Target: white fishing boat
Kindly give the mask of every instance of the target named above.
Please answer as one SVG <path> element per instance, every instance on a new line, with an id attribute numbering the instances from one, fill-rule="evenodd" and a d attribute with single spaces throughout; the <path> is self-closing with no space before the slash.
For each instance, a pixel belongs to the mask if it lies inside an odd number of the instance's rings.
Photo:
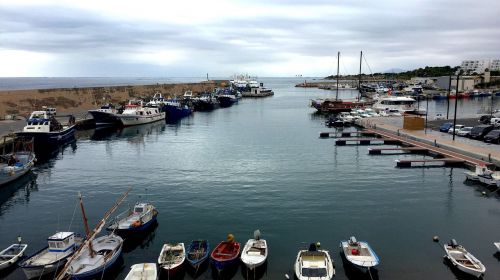
<path id="1" fill-rule="evenodd" d="M 152 225 L 153 225 L 156 220 L 158 212 L 152 204 L 148 203 L 136 203 L 134 207 L 118 215 L 115 219 L 107 229 L 110 230 L 116 230 L 119 232 L 138 232 L 146 230 Z"/>
<path id="2" fill-rule="evenodd" d="M 266 240 L 260 238 L 260 231 L 256 230 L 254 233 L 254 239 L 249 239 L 245 245 L 241 254 L 241 259 L 248 269 L 253 270 L 257 268 L 263 264 L 266 260 L 268 255 L 268 248 Z"/>
<path id="3" fill-rule="evenodd" d="M 165 112 L 161 112 L 160 108 L 156 106 L 147 107 L 143 106 L 143 102 L 140 100 L 130 100 L 128 104 L 125 107 L 124 111 L 120 114 L 115 115 L 117 119 L 121 122 L 123 126 L 130 126 L 144 124 L 154 122 L 161 120 L 165 120 Z"/>
<path id="4" fill-rule="evenodd" d="M 364 268 L 369 269 L 379 264 L 379 258 L 374 251 L 367 242 L 361 241 L 357 241 L 354 236 L 345 241 L 341 241 L 340 246 L 344 255 L 347 260 L 355 266 L 359 268 Z"/>
<path id="5" fill-rule="evenodd" d="M 74 232 L 58 232 L 48 238 L 48 246 L 40 250 L 20 263 L 19 265 L 28 279 L 37 278 L 41 277 L 41 276 L 55 272 L 59 267 L 63 267 L 69 257 L 75 252 L 82 242 L 81 238 L 77 237 Z"/>
<path id="6" fill-rule="evenodd" d="M 335 275 L 335 271 L 332 260 L 330 256 L 328 251 L 319 249 L 319 243 L 317 244 L 312 243 L 308 250 L 299 250 L 296 261 L 294 266 L 295 274 L 298 280 L 329 280 Z"/>
<path id="7" fill-rule="evenodd" d="M 185 248 L 184 243 L 168 244 L 168 243 L 163 245 L 162 249 L 158 258 L 158 264 L 160 269 L 164 270 L 166 274 L 170 277 L 174 276 L 181 269 L 184 262 L 186 258 L 186 252 Z"/>
<path id="8" fill-rule="evenodd" d="M 158 280 L 156 264 L 154 263 L 141 263 L 139 264 L 135 264 L 131 266 L 131 270 L 130 271 L 125 278 L 125 280 Z"/>
<path id="9" fill-rule="evenodd" d="M 452 239 L 449 244 L 444 244 L 444 249 L 446 253 L 445 257 L 449 259 L 452 264 L 458 269 L 463 272 L 474 276 L 479 277 L 483 276 L 486 270 L 485 266 L 479 260 L 466 250 L 463 246 L 458 244 L 455 239 Z"/>
<path id="10" fill-rule="evenodd" d="M 0 252 L 0 270 L 5 269 L 15 264 L 20 258 L 24 256 L 25 249 L 29 246 L 26 244 L 21 244 L 21 239 L 22 238 L 18 237 L 18 243 L 10 245 L 10 246 Z"/>
<path id="11" fill-rule="evenodd" d="M 105 271 L 115 264 L 122 251 L 123 239 L 113 233 L 96 238 L 106 224 L 106 221 L 130 192 L 130 187 L 107 212 L 91 233 L 88 226 L 86 214 L 84 209 L 82 196 L 79 193 L 80 204 L 87 238 L 83 244 L 68 261 L 64 267 L 55 279 L 60 280 L 64 279 L 68 277 L 75 279 L 87 279 L 96 277 L 102 279 Z"/>

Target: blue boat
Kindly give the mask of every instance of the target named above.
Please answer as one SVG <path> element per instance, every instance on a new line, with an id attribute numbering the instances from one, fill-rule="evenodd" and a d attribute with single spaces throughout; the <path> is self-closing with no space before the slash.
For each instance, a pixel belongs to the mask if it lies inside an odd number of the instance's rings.
<path id="1" fill-rule="evenodd" d="M 195 269 L 198 270 L 201 265 L 203 265 L 208 258 L 209 252 L 210 252 L 210 248 L 209 244 L 207 240 L 193 240 L 189 246 L 187 251 L 187 255 L 186 258 L 190 266 Z"/>
<path id="2" fill-rule="evenodd" d="M 74 117 L 70 115 L 70 120 L 68 125 L 63 125 L 58 122 L 55 117 L 46 111 L 34 111 L 30 116 L 25 127 L 24 127 L 22 132 L 17 132 L 15 135 L 25 137 L 33 137 L 35 145 L 35 148 L 45 148 L 48 146 L 57 146 L 73 140 L 75 136 L 74 135 L 76 128 Z"/>
<path id="3" fill-rule="evenodd" d="M 238 102 L 237 93 L 237 92 L 229 88 L 224 88 L 226 89 L 219 89 L 216 95 L 220 105 L 220 107 L 229 107 Z"/>
<path id="4" fill-rule="evenodd" d="M 175 99 L 171 100 L 167 100 L 163 106 L 163 110 L 166 114 L 166 118 L 167 122 L 174 122 L 188 116 L 192 113 L 192 109 L 186 104 Z"/>

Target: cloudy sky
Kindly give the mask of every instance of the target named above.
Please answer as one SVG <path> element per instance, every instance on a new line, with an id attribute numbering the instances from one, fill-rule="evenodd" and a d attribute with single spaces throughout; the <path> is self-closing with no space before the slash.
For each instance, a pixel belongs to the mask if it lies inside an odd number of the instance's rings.
<path id="1" fill-rule="evenodd" d="M 363 50 L 368 64 L 363 63 L 364 73 L 377 72 L 396 68 L 411 69 L 428 65 L 458 65 L 464 59 L 500 58 L 500 0 L 465 1 L 461 0 L 259 0 L 82 0 L 0 0 L 0 76 L 125 76 L 198 77 L 206 75 L 223 77 L 238 73 L 247 73 L 258 76 L 325 76 L 336 71 L 336 54 L 341 51 L 340 73 L 358 73 L 359 51 Z"/>

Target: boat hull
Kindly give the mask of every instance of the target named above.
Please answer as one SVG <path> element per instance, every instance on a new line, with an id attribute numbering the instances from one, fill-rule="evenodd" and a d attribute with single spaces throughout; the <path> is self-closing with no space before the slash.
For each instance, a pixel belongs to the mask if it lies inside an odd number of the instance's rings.
<path id="1" fill-rule="evenodd" d="M 124 280 L 158 280 L 157 275 L 156 264 L 154 263 L 142 263 L 140 264 L 135 264 L 131 266 L 131 270 L 127 275 Z"/>
<path id="2" fill-rule="evenodd" d="M 230 242 L 221 242 L 212 252 L 210 257 L 212 265 L 219 271 L 225 270 L 238 264 L 239 263 L 240 247 L 240 243 L 235 242 L 231 245 Z M 233 246 L 232 252 L 226 252 L 224 249 L 225 246 Z"/>
<path id="3" fill-rule="evenodd" d="M 359 244 L 367 249 L 372 257 L 371 259 L 367 260 L 358 260 L 355 258 L 350 256 L 346 251 L 349 247 L 348 246 L 348 241 L 341 241 L 340 246 L 342 255 L 346 258 L 345 259 L 355 267 L 363 270 L 365 269 L 369 269 L 373 267 L 378 265 L 380 261 L 379 258 L 374 251 L 369 245 L 368 243 L 360 241 Z"/>
<path id="4" fill-rule="evenodd" d="M 162 112 L 157 114 L 151 115 L 130 115 L 124 114 L 116 115 L 116 116 L 120 121 L 123 126 L 131 126 L 145 124 L 163 120 L 165 119 L 165 112 Z"/>
<path id="5" fill-rule="evenodd" d="M 0 173 L 0 187 L 4 185 L 6 185 L 18 179 L 28 173 L 32 168 L 34 166 L 35 158 L 34 154 L 29 154 L 28 157 L 27 162 L 23 162 L 22 166 L 20 167 L 7 167 L 8 170 L 3 169 Z"/>
<path id="6" fill-rule="evenodd" d="M 152 219 L 145 223 L 137 227 L 131 227 L 127 229 L 116 229 L 115 231 L 120 234 L 134 233 L 138 233 L 146 231 L 150 229 L 150 227 L 154 225 L 157 221 L 157 214 L 155 214 Z"/>
<path id="7" fill-rule="evenodd" d="M 26 244 L 14 244 L 2 252 L 4 254 L 0 254 L 0 271 L 8 268 L 15 264 L 24 254 L 25 250 L 26 250 L 27 246 Z M 10 251 L 9 248 L 13 248 Z"/>
<path id="8" fill-rule="evenodd" d="M 97 126 L 112 126 L 120 124 L 120 120 L 116 118 L 115 114 L 107 112 L 104 112 L 96 110 L 89 110 L 88 112 L 91 114 L 95 122 L 96 127 Z"/>
<path id="9" fill-rule="evenodd" d="M 197 111 L 210 111 L 215 109 L 218 107 L 218 103 L 210 101 L 198 100 L 198 101 L 194 103 L 194 109 Z"/>
<path id="10" fill-rule="evenodd" d="M 82 280 L 93 279 L 97 277 L 101 280 L 101 275 L 103 275 L 106 271 L 113 267 L 121 255 L 122 251 L 122 245 L 120 245 L 119 249 L 116 251 L 114 255 L 110 258 L 108 262 L 105 263 L 105 265 L 96 268 L 92 270 L 90 270 L 84 273 L 76 274 L 71 275 L 71 279 L 78 280 Z"/>
<path id="11" fill-rule="evenodd" d="M 192 112 L 193 111 L 189 108 L 181 108 L 174 106 L 165 105 L 163 108 L 165 112 L 166 116 L 166 120 L 169 122 L 173 122 L 185 117 L 189 116 Z"/>
<path id="12" fill-rule="evenodd" d="M 249 239 L 245 245 L 241 256 L 241 260 L 245 265 L 248 269 L 253 270 L 257 269 L 265 263 L 268 255 L 267 241 L 263 239 L 259 240 Z"/>
<path id="13" fill-rule="evenodd" d="M 234 98 L 226 96 L 219 96 L 218 99 L 221 108 L 222 107 L 229 107 L 236 103 L 237 103 L 237 98 Z"/>
<path id="14" fill-rule="evenodd" d="M 208 258 L 208 257 L 210 250 L 210 246 L 208 242 L 202 243 L 202 241 L 193 241 L 188 248 L 186 256 L 186 259 L 190 267 L 194 269 L 197 269 L 205 263 Z M 205 249 L 204 253 L 205 252 L 200 258 L 197 258 L 191 257 L 191 252 L 195 250 L 199 250 L 200 247 Z"/>
<path id="15" fill-rule="evenodd" d="M 68 142 L 75 139 L 75 134 L 76 126 L 72 125 L 60 131 L 54 132 L 17 132 L 16 135 L 23 137 L 33 137 L 35 145 L 35 149 L 45 148 L 47 146 L 57 146 Z"/>

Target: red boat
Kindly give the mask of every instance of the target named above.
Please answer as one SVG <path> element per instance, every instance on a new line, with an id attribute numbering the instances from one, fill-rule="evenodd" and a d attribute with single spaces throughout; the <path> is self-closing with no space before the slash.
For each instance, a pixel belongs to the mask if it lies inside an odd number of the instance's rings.
<path id="1" fill-rule="evenodd" d="M 220 271 L 228 267 L 235 265 L 239 263 L 240 247 L 240 243 L 236 242 L 233 235 L 229 233 L 227 241 L 223 241 L 218 244 L 214 249 L 211 254 L 211 259 L 214 266 Z"/>

